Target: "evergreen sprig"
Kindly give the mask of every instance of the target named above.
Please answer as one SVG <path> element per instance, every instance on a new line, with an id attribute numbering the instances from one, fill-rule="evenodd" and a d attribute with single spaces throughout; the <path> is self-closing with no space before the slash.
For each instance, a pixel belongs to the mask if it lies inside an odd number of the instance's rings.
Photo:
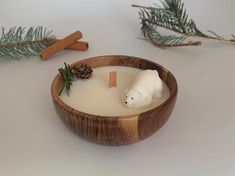
<path id="1" fill-rule="evenodd" d="M 131 6 L 139 8 L 139 16 L 141 20 L 142 27 L 141 28 L 142 32 L 146 38 L 150 40 L 156 46 L 164 48 L 165 47 L 188 46 L 192 45 L 196 46 L 201 44 L 201 41 L 193 42 L 184 42 L 190 36 L 195 36 L 209 39 L 213 39 L 222 41 L 235 44 L 234 39 L 234 35 L 232 35 L 233 39 L 227 40 L 222 37 L 218 35 L 215 32 L 209 31 L 214 35 L 212 36 L 205 34 L 198 29 L 195 23 L 192 19 L 189 19 L 187 12 L 184 6 L 184 3 L 180 0 L 165 0 L 161 1 L 161 5 L 154 4 L 154 6 L 147 7 L 138 5 L 133 5 Z M 172 31 L 181 35 L 182 36 L 175 35 L 171 35 L 163 36 L 158 32 L 158 28 L 164 28 L 168 30 Z"/>
<path id="2" fill-rule="evenodd" d="M 79 64 L 81 63 L 75 64 L 73 68 L 71 68 L 69 64 L 64 63 L 64 68 L 59 68 L 58 70 L 62 76 L 64 81 L 63 85 L 60 90 L 59 93 L 60 96 L 64 89 L 65 89 L 68 96 L 70 93 L 71 87 L 74 81 L 78 79 L 80 79 L 84 80 L 89 79 L 92 75 L 93 70 L 92 69 L 89 65 L 85 64 Z"/>
<path id="3" fill-rule="evenodd" d="M 72 84 L 76 77 L 75 76 L 70 66 L 71 65 L 69 65 L 65 63 L 64 64 L 65 67 L 63 68 L 59 68 L 59 70 L 58 70 L 61 74 L 64 80 L 64 83 L 60 91 L 59 90 L 59 94 L 60 96 L 64 89 L 65 89 L 67 94 L 69 95 L 71 86 L 72 86 Z"/>
<path id="4" fill-rule="evenodd" d="M 176 36 L 174 35 L 167 35 L 165 36 L 160 34 L 157 30 L 155 25 L 151 25 L 147 26 L 142 26 L 142 30 L 145 37 L 149 39 L 152 44 L 160 48 L 169 47 L 186 46 L 192 45 L 195 46 L 201 45 L 201 42 L 199 41 L 194 42 L 190 41 L 186 43 L 187 42 L 183 42 L 187 39 L 187 35 Z M 143 29 L 144 28 L 146 29 Z"/>
<path id="5" fill-rule="evenodd" d="M 153 43 L 155 41 L 160 41 L 158 42 L 159 46 L 160 46 L 164 44 L 167 45 L 169 45 L 173 43 L 176 44 L 181 44 L 186 38 L 186 36 L 185 35 L 179 36 L 170 35 L 164 36 L 159 33 L 156 29 L 156 26 L 149 26 L 145 31 L 149 38 L 153 39 Z"/>
<path id="6" fill-rule="evenodd" d="M 43 49 L 50 45 L 54 42 L 55 37 L 52 33 L 52 31 L 49 31 L 45 28 L 41 26 L 37 26 L 39 27 L 31 27 L 26 31 L 26 27 L 13 27 L 6 31 L 5 28 L 2 28 L 2 32 L 0 38 L 0 57 L 5 57 L 15 59 L 19 59 L 25 57 L 30 57 L 35 55 Z"/>

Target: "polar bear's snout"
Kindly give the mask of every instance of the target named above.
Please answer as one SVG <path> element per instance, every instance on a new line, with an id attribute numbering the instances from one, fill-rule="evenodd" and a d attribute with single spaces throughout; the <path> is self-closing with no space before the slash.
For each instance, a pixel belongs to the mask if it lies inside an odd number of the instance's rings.
<path id="1" fill-rule="evenodd" d="M 135 103 L 139 101 L 141 94 L 137 91 L 133 89 L 130 90 L 126 92 L 126 95 L 124 99 L 124 103 L 129 107 L 130 107 L 135 104 Z"/>

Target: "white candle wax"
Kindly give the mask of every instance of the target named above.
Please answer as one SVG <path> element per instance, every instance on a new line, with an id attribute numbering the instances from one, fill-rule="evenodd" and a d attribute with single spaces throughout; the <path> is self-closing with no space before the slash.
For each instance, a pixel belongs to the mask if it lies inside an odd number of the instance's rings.
<path id="1" fill-rule="evenodd" d="M 152 109 L 158 106 L 164 102 L 169 96 L 169 90 L 165 83 L 163 87 L 163 94 L 162 98 L 158 98 L 154 99 L 151 105 L 145 107 L 134 109 L 136 108 L 128 108 L 123 102 L 123 98 L 124 90 L 131 84 L 135 77 L 141 70 L 136 68 L 120 66 L 104 66 L 106 67 L 101 67 L 93 69 L 93 73 L 91 78 L 87 80 L 80 80 L 74 81 L 72 87 L 71 85 L 71 90 L 70 95 L 66 95 L 65 91 L 61 94 L 60 98 L 68 105 L 75 109 L 79 110 L 79 111 L 91 114 L 105 116 L 120 116 L 131 115 L 147 111 Z M 110 71 L 117 71 L 117 87 L 109 88 L 108 77 Z"/>

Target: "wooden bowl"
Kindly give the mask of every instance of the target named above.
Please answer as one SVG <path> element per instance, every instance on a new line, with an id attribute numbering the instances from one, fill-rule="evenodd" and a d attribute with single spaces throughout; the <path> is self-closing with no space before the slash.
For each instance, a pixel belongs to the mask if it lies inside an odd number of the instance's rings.
<path id="1" fill-rule="evenodd" d="M 63 77 L 59 74 L 55 77 L 52 83 L 51 90 L 52 97 L 55 109 L 57 114 L 65 125 L 71 130 L 79 136 L 84 139 L 94 143 L 105 145 L 122 145 L 134 143 L 144 139 L 150 136 L 154 133 L 165 124 L 172 112 L 176 101 L 178 88 L 176 80 L 172 74 L 168 70 L 161 66 L 153 62 L 143 59 L 135 57 L 127 56 L 112 55 L 110 56 L 101 56 L 90 58 L 83 60 L 77 62 L 71 65 L 71 67 L 78 63 L 84 63 L 90 65 L 92 68 L 106 66 L 124 66 L 135 67 L 141 69 L 154 69 L 158 70 L 161 79 L 165 81 L 170 91 L 170 95 L 168 99 L 163 103 L 159 106 L 151 110 L 141 113 L 133 115 L 125 116 L 116 116 L 110 117 L 87 114 L 74 109 L 63 102 L 60 98 L 58 94 L 61 87 L 63 83 Z"/>

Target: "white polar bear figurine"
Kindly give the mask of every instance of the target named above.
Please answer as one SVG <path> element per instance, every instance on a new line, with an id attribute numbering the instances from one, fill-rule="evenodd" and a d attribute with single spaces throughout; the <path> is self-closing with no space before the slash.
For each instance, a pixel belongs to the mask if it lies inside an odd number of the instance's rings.
<path id="1" fill-rule="evenodd" d="M 152 98 L 161 98 L 162 96 L 163 85 L 162 80 L 161 80 L 157 71 L 158 70 L 143 70 L 145 71 L 141 71 L 136 77 L 133 83 L 130 87 L 130 88 L 125 91 L 125 95 L 124 102 L 127 107 L 134 108 L 138 108 L 150 105 L 152 102 Z"/>

